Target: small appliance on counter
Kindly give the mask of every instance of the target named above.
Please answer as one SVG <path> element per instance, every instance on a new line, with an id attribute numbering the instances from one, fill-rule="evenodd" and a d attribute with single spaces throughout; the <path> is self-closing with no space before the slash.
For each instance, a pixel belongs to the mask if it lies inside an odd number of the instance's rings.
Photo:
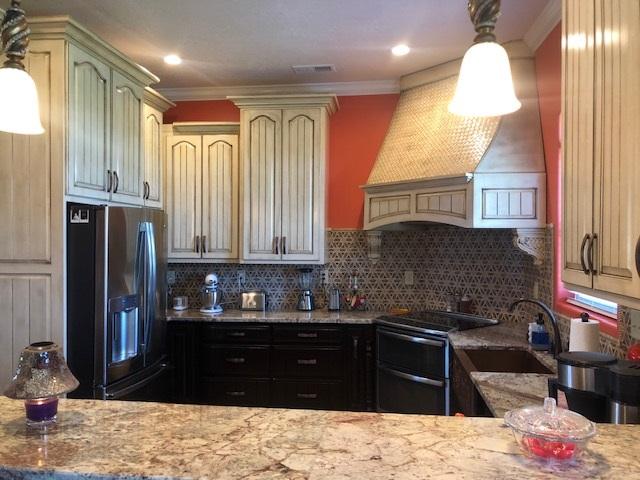
<path id="1" fill-rule="evenodd" d="M 341 311 L 341 295 L 340 290 L 336 287 L 337 288 L 332 288 L 329 294 L 328 311 Z"/>
<path id="2" fill-rule="evenodd" d="M 640 424 L 640 362 L 634 361 L 621 360 L 609 369 L 608 396 L 608 410 L 610 423 L 619 424 Z"/>
<path id="3" fill-rule="evenodd" d="M 266 311 L 267 307 L 267 296 L 265 291 L 261 290 L 251 290 L 247 291 L 243 291 L 241 294 L 241 303 L 240 308 L 241 310 L 256 311 Z"/>
<path id="4" fill-rule="evenodd" d="M 300 268 L 298 270 L 300 275 L 299 282 L 300 291 L 297 305 L 297 309 L 301 311 L 311 311 L 315 309 L 315 303 L 314 296 L 312 292 L 313 282 L 312 274 L 313 270 L 310 268 Z"/>
<path id="5" fill-rule="evenodd" d="M 221 293 L 219 289 L 219 283 L 218 276 L 214 273 L 210 273 L 206 275 L 204 284 L 201 291 L 201 306 L 200 312 L 204 313 L 213 314 L 223 313 L 223 309 L 220 303 L 221 297 Z"/>
<path id="6" fill-rule="evenodd" d="M 640 362 L 618 360 L 610 355 L 593 352 L 565 352 L 558 355 L 558 380 L 550 379 L 549 386 L 551 396 L 557 399 L 564 395 L 569 409 L 582 415 L 597 423 L 640 424 Z"/>

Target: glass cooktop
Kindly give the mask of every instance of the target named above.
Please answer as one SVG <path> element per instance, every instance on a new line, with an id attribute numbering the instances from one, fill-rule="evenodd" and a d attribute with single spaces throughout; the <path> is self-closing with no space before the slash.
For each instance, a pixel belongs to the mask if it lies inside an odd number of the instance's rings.
<path id="1" fill-rule="evenodd" d="M 375 324 L 385 325 L 408 330 L 444 336 L 453 331 L 460 331 L 488 326 L 497 325 L 500 321 L 472 315 L 445 311 L 428 310 L 428 311 L 413 312 L 401 315 L 387 315 L 379 317 L 375 320 Z"/>

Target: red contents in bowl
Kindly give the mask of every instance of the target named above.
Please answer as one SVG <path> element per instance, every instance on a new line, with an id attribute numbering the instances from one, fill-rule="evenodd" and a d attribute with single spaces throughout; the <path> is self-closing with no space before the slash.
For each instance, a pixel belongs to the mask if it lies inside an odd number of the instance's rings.
<path id="1" fill-rule="evenodd" d="M 573 457 L 575 453 L 576 445 L 570 442 L 550 441 L 534 437 L 523 437 L 523 443 L 526 449 L 537 457 L 546 458 L 552 458 L 560 460 L 567 460 Z"/>

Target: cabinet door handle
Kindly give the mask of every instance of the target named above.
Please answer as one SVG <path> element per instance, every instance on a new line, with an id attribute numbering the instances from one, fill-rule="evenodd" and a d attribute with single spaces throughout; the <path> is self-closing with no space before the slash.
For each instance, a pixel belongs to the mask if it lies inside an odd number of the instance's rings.
<path id="1" fill-rule="evenodd" d="M 359 356 L 359 351 L 358 353 L 359 347 L 359 338 L 356 336 L 354 336 L 352 340 L 353 346 L 353 358 L 354 360 L 358 360 Z"/>
<path id="2" fill-rule="evenodd" d="M 282 237 L 282 254 L 285 255 L 287 253 L 286 248 L 286 236 L 284 237 Z"/>
<path id="3" fill-rule="evenodd" d="M 314 393 L 297 393 L 296 396 L 301 399 L 316 399 L 318 396 L 318 394 Z"/>
<path id="4" fill-rule="evenodd" d="M 277 255 L 279 252 L 279 237 L 274 237 L 273 241 L 272 242 L 272 253 Z"/>
<path id="5" fill-rule="evenodd" d="M 111 170 L 107 170 L 107 174 L 108 180 L 106 191 L 109 192 L 110 192 L 112 187 L 113 181 L 112 173 Z"/>
<path id="6" fill-rule="evenodd" d="M 246 335 L 246 333 L 244 332 L 228 332 L 227 335 L 229 337 L 245 337 Z"/>
<path id="7" fill-rule="evenodd" d="M 298 359 L 297 362 L 298 365 L 317 365 L 317 359 Z"/>
<path id="8" fill-rule="evenodd" d="M 243 397 L 247 394 L 246 393 L 245 391 L 228 391 L 224 393 L 228 396 L 237 397 Z"/>
<path id="9" fill-rule="evenodd" d="M 594 257 L 594 245 L 597 240 L 597 234 L 594 233 L 591 238 L 589 244 L 587 248 L 587 254 L 588 268 L 593 275 L 597 274 L 597 268 L 593 265 L 595 264 Z"/>
<path id="10" fill-rule="evenodd" d="M 319 335 L 315 332 L 311 333 L 298 332 L 297 335 L 298 338 L 317 338 L 318 336 Z"/>
<path id="11" fill-rule="evenodd" d="M 146 194 L 145 199 L 149 199 L 150 197 L 150 184 L 146 181 L 145 180 Z"/>
<path id="12" fill-rule="evenodd" d="M 146 200 L 147 198 L 147 183 L 145 180 L 143 183 L 143 193 L 142 198 Z"/>
<path id="13" fill-rule="evenodd" d="M 585 247 L 587 243 L 590 239 L 590 234 L 586 233 L 584 237 L 581 244 L 580 251 L 580 261 L 583 272 L 587 275 L 591 274 L 589 269 L 588 269 L 584 259 L 585 253 Z"/>
<path id="14" fill-rule="evenodd" d="M 207 253 L 206 244 L 206 235 L 203 235 L 202 238 L 202 251 L 203 253 Z"/>
<path id="15" fill-rule="evenodd" d="M 246 359 L 242 357 L 228 357 L 230 358 L 225 358 L 225 361 L 229 363 L 237 364 L 241 364 L 245 363 Z"/>
<path id="16" fill-rule="evenodd" d="M 199 236 L 195 236 L 195 243 L 194 241 L 195 251 L 196 253 L 200 253 L 200 238 Z"/>
<path id="17" fill-rule="evenodd" d="M 636 245 L 635 254 L 635 260 L 637 273 L 640 275 L 640 237 L 639 237 Z"/>
<path id="18" fill-rule="evenodd" d="M 113 173 L 115 180 L 114 188 L 113 189 L 113 193 L 117 193 L 117 192 L 119 185 L 119 177 L 117 171 L 114 170 Z"/>

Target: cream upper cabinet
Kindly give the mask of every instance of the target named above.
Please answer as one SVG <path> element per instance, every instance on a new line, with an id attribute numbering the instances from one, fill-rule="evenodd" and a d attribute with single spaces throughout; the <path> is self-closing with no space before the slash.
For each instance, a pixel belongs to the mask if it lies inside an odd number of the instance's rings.
<path id="1" fill-rule="evenodd" d="M 239 182 L 238 124 L 176 123 L 167 128 L 166 141 L 166 208 L 168 215 L 169 246 L 168 257 L 174 261 L 223 261 L 238 260 L 238 236 Z"/>
<path id="2" fill-rule="evenodd" d="M 255 97 L 230 97 L 241 109 L 242 214 L 242 248 L 241 259 L 246 262 L 277 263 L 323 263 L 325 251 L 325 213 L 328 118 L 338 106 L 334 95 L 301 95 L 297 96 Z"/>
<path id="3" fill-rule="evenodd" d="M 637 166 L 640 150 L 640 93 L 638 86 L 640 72 L 640 3 L 636 0 L 565 0 L 563 29 L 564 115 L 564 184 L 563 279 L 570 287 L 631 305 L 640 305 L 640 204 L 637 199 L 637 187 L 640 183 L 640 170 Z"/>
<path id="4" fill-rule="evenodd" d="M 201 136 L 194 135 L 188 136 L 168 136 L 166 142 L 166 168 L 167 174 L 166 207 L 168 218 L 168 258 L 190 259 L 201 258 L 200 249 L 201 225 L 201 190 L 202 184 L 201 175 L 202 171 Z"/>
<path id="5" fill-rule="evenodd" d="M 221 259 L 238 259 L 238 135 L 204 135 L 202 139 L 202 217 L 201 244 L 202 258 Z"/>
<path id="6" fill-rule="evenodd" d="M 163 156 L 162 151 L 162 112 L 151 106 L 145 104 L 143 111 L 144 133 L 144 157 L 143 170 L 144 174 L 143 189 L 143 197 L 146 206 L 162 208 L 162 160 Z"/>
<path id="7" fill-rule="evenodd" d="M 68 107 L 69 113 L 67 183 L 67 194 L 77 196 L 86 196 L 101 200 L 109 200 L 112 180 L 110 169 L 111 159 L 110 147 L 111 97 L 111 72 L 109 67 L 84 50 L 69 44 L 68 54 L 69 58 L 69 69 L 68 78 L 69 96 Z"/>
<path id="8" fill-rule="evenodd" d="M 143 204 L 142 163 L 142 130 L 143 88 L 116 71 L 112 71 L 112 129 L 111 166 L 114 184 L 111 190 L 111 197 L 112 201 L 134 204 Z"/>
<path id="9" fill-rule="evenodd" d="M 143 205 L 146 191 L 143 176 L 143 131 L 143 107 L 144 85 L 137 76 L 130 76 L 103 60 L 94 52 L 70 43 L 68 47 L 68 63 L 69 153 L 67 165 L 67 192 L 68 196 L 136 205 Z"/>
<path id="10" fill-rule="evenodd" d="M 166 110 L 175 105 L 150 87 L 146 87 L 144 93 L 143 120 L 143 197 L 145 206 L 155 208 L 163 208 L 164 159 L 163 130 L 163 114 Z"/>
<path id="11" fill-rule="evenodd" d="M 321 130 L 321 109 L 288 109 L 283 112 L 283 137 L 281 179 L 282 189 L 281 202 L 282 206 L 281 221 L 281 244 L 283 259 L 311 261 L 319 261 L 322 252 L 320 226 L 325 222 L 320 217 L 325 210 L 319 203 L 324 201 L 325 175 L 323 162 L 320 157 L 322 149 L 320 134 Z"/>
<path id="12" fill-rule="evenodd" d="M 241 137 L 243 148 L 243 213 L 243 260 L 280 260 L 280 233 L 282 152 L 281 148 L 282 134 L 282 111 L 278 109 L 257 109 L 255 110 L 242 110 L 241 115 Z"/>

